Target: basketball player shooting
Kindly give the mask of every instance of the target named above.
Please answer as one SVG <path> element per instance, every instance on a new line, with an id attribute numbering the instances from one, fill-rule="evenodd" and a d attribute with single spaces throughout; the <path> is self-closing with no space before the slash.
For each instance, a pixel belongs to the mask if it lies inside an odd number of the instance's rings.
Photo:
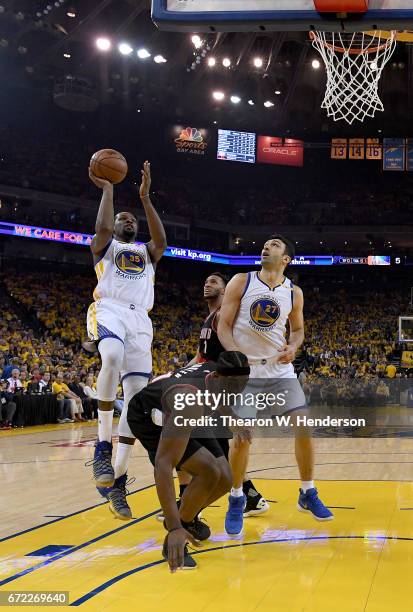
<path id="1" fill-rule="evenodd" d="M 96 231 L 91 246 L 98 283 L 93 295 L 94 301 L 89 308 L 87 318 L 88 337 L 97 344 L 101 359 L 101 368 L 97 381 L 98 413 L 98 434 L 93 461 L 93 478 L 100 494 L 109 499 L 109 508 L 116 518 L 127 520 L 133 518 L 126 500 L 127 469 L 135 438 L 130 429 L 127 420 L 128 405 L 131 398 L 147 385 L 152 371 L 151 347 L 153 335 L 152 323 L 148 315 L 153 306 L 155 269 L 167 246 L 164 227 L 150 199 L 151 174 L 149 161 L 145 161 L 142 171 L 142 179 L 139 192 L 149 228 L 151 239 L 148 244 L 136 245 L 137 221 L 133 214 L 124 211 L 114 215 L 113 184 L 93 175 L 89 168 L 89 177 L 95 185 L 102 190 L 102 197 L 96 221 Z M 124 389 L 124 406 L 119 423 L 119 439 L 114 469 L 112 465 L 112 431 L 114 403 L 120 378 Z"/>
<path id="2" fill-rule="evenodd" d="M 240 351 L 247 355 L 251 368 L 250 381 L 246 390 L 256 394 L 261 392 L 265 382 L 265 391 L 277 395 L 288 386 L 289 394 L 285 407 L 277 407 L 279 415 L 290 413 L 296 416 L 306 408 L 304 394 L 298 381 L 292 363 L 304 339 L 303 291 L 284 275 L 285 269 L 295 256 L 295 246 L 281 235 L 273 235 L 264 245 L 261 257 L 261 270 L 235 275 L 226 288 L 220 314 L 218 326 L 218 337 L 225 350 Z M 299 494 L 298 509 L 310 513 L 318 520 L 330 520 L 334 516 L 319 498 L 313 480 L 314 459 L 312 440 L 308 430 L 295 428 L 295 452 L 302 482 Z M 233 475 L 233 485 L 229 499 L 229 508 L 224 522 L 228 535 L 239 535 L 243 528 L 243 512 L 247 501 L 242 486 L 249 459 L 250 442 L 235 438 L 231 449 L 230 462 Z M 290 329 L 288 343 L 285 339 L 287 319 Z"/>

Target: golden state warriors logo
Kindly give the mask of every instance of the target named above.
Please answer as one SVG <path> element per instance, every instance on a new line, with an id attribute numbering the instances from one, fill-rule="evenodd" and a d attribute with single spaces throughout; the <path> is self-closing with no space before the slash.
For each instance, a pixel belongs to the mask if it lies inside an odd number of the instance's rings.
<path id="1" fill-rule="evenodd" d="M 115 261 L 118 273 L 123 276 L 132 278 L 139 276 L 144 272 L 145 268 L 145 260 L 142 254 L 136 251 L 130 250 L 121 250 L 116 254 Z"/>
<path id="2" fill-rule="evenodd" d="M 255 300 L 250 307 L 250 316 L 251 318 L 250 323 L 257 331 L 271 330 L 276 323 L 280 315 L 280 306 L 274 299 L 263 296 Z"/>

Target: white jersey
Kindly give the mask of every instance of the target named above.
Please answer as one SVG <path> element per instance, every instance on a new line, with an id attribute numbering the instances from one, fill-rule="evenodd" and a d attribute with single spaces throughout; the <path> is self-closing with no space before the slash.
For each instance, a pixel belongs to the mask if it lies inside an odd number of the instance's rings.
<path id="1" fill-rule="evenodd" d="M 246 286 L 241 301 L 239 311 L 233 327 L 233 337 L 240 350 L 246 354 L 250 361 L 266 360 L 277 357 L 277 350 L 285 345 L 286 323 L 293 306 L 293 282 L 287 278 L 279 285 L 272 289 L 259 278 L 258 272 L 248 272 Z"/>
<path id="2" fill-rule="evenodd" d="M 93 296 L 95 301 L 107 298 L 126 304 L 132 304 L 148 311 L 152 310 L 154 299 L 154 283 L 155 271 L 147 246 L 143 244 L 127 243 L 121 242 L 113 238 L 99 257 L 95 257 L 95 270 L 98 280 Z"/>

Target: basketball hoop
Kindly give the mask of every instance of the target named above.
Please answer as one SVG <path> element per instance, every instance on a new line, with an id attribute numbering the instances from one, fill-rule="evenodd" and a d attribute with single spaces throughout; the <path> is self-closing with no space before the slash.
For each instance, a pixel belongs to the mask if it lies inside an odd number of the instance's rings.
<path id="1" fill-rule="evenodd" d="M 379 95 L 379 82 L 383 69 L 390 59 L 396 47 L 397 39 L 397 31 L 385 32 L 381 30 L 369 32 L 333 32 L 311 31 L 310 36 L 313 45 L 321 55 L 327 71 L 327 83 L 326 92 L 322 106 L 335 121 L 344 120 L 351 125 L 355 120 L 363 122 L 366 117 L 374 117 L 376 112 L 385 110 Z"/>

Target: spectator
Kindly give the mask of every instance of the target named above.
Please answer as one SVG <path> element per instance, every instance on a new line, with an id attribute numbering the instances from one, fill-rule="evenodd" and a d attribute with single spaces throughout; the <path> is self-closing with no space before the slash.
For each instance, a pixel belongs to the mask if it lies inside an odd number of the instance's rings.
<path id="1" fill-rule="evenodd" d="M 12 428 L 12 423 L 13 417 L 16 411 L 16 404 L 13 400 L 13 394 L 7 391 L 8 382 L 4 380 L 0 380 L 0 429 L 4 430 Z"/>
<path id="2" fill-rule="evenodd" d="M 79 375 L 76 372 L 73 376 L 66 375 L 64 380 L 68 385 L 69 389 L 78 397 L 81 399 L 84 412 L 87 420 L 96 419 L 97 417 L 97 401 L 90 398 L 85 392 L 84 388 L 81 383 Z"/>
<path id="3" fill-rule="evenodd" d="M 22 391 L 23 389 L 23 385 L 19 377 L 20 373 L 19 369 L 15 368 L 11 370 L 11 377 L 7 379 L 7 392 L 14 394 Z"/>
<path id="4" fill-rule="evenodd" d="M 81 416 L 83 410 L 80 398 L 76 398 L 72 391 L 71 392 L 64 380 L 64 376 L 63 372 L 59 371 L 56 377 L 56 379 L 52 384 L 52 390 L 55 395 L 59 401 L 64 400 L 64 408 L 68 405 L 70 406 L 71 416 L 72 419 L 79 422 L 84 420 Z"/>

